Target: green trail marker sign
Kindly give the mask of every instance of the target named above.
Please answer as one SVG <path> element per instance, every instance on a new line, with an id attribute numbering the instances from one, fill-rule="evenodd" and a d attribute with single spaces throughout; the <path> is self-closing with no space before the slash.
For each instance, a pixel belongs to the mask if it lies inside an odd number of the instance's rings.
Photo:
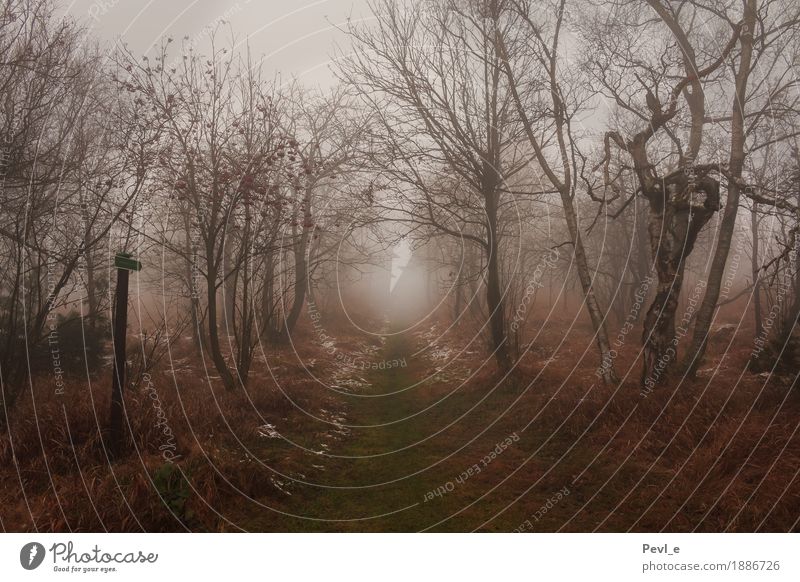
<path id="1" fill-rule="evenodd" d="M 143 265 L 137 260 L 133 259 L 131 254 L 120 252 L 115 255 L 114 266 L 118 269 L 122 269 L 128 271 L 140 271 Z"/>
<path id="2" fill-rule="evenodd" d="M 117 270 L 117 280 L 112 341 L 114 349 L 114 353 L 109 434 L 110 438 L 110 449 L 113 456 L 117 457 L 122 453 L 124 445 L 123 429 L 124 413 L 123 389 L 125 385 L 126 361 L 126 338 L 129 279 L 129 271 L 140 271 L 143 265 L 137 260 L 133 259 L 131 254 L 120 252 L 115 255 L 114 265 Z"/>

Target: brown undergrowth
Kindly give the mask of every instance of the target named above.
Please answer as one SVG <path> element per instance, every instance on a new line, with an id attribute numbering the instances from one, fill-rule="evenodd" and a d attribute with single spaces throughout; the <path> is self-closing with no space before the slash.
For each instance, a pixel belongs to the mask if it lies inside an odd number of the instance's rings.
<path id="1" fill-rule="evenodd" d="M 711 340 L 709 359 L 696 380 L 673 378 L 645 395 L 639 385 L 636 341 L 620 347 L 615 366 L 625 380 L 618 386 L 603 385 L 595 375 L 597 361 L 588 324 L 552 319 L 544 324 L 511 376 L 503 380 L 477 343 L 458 353 L 469 342 L 469 330 L 450 331 L 428 356 L 431 381 L 408 401 L 423 408 L 447 395 L 444 403 L 417 418 L 411 439 L 434 435 L 406 453 L 410 468 L 415 458 L 435 461 L 407 491 L 418 502 L 425 492 L 461 474 L 511 433 L 521 437 L 485 469 L 448 495 L 389 521 L 359 522 L 334 529 L 380 531 L 391 529 L 581 531 L 791 531 L 800 516 L 800 435 L 800 394 L 790 377 L 743 372 L 750 352 L 750 330 Z M 110 462 L 99 427 L 107 426 L 108 376 L 68 382 L 64 396 L 57 396 L 48 378 L 40 375 L 17 403 L 9 433 L 0 439 L 0 518 L 6 531 L 237 531 L 243 527 L 235 517 L 277 507 L 290 511 L 298 483 L 320 480 L 328 451 L 346 451 L 356 437 L 347 429 L 349 391 L 363 389 L 375 375 L 345 369 L 337 354 L 379 357 L 380 340 L 339 332 L 334 354 L 319 344 L 307 322 L 292 346 L 270 347 L 245 389 L 227 393 L 186 350 L 126 398 L 131 437 L 128 456 Z M 297 525 L 272 511 L 263 528 L 292 531 Z M 561 489 L 570 493 L 549 503 Z M 357 502 L 369 503 L 369 490 Z"/>

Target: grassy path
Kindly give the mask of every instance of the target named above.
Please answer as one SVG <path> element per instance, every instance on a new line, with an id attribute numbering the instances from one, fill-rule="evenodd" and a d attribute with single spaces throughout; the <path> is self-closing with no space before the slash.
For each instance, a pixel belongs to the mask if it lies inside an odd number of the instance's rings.
<path id="1" fill-rule="evenodd" d="M 431 401 L 433 393 L 430 382 L 409 388 L 424 374 L 423 362 L 410 358 L 413 348 L 408 337 L 391 335 L 387 340 L 383 356 L 385 362 L 405 359 L 406 365 L 370 371 L 366 377 L 371 385 L 361 396 L 347 397 L 349 434 L 329 451 L 334 457 L 323 457 L 314 461 L 325 468 L 314 475 L 315 479 L 328 487 L 300 486 L 281 509 L 310 519 L 279 518 L 277 528 L 295 531 L 406 531 L 420 529 L 422 516 L 420 505 L 429 487 L 436 487 L 435 472 L 428 471 L 409 477 L 437 460 L 436 451 L 430 446 L 412 444 L 436 431 L 439 421 L 435 410 L 413 416 Z"/>
<path id="2" fill-rule="evenodd" d="M 346 396 L 348 435 L 331 446 L 329 455 L 309 456 L 308 464 L 316 466 L 306 479 L 316 485 L 297 484 L 289 494 L 278 500 L 264 500 L 264 504 L 301 518 L 250 508 L 245 516 L 235 515 L 236 523 L 249 531 L 418 531 L 430 528 L 436 531 L 468 531 L 477 527 L 514 499 L 526 484 L 545 470 L 541 463 L 552 461 L 553 456 L 544 450 L 535 461 L 520 469 L 509 485 L 478 499 L 521 465 L 536 440 L 530 432 L 486 463 L 482 461 L 519 426 L 506 423 L 505 411 L 519 392 L 508 385 L 492 391 L 493 384 L 459 388 L 459 382 L 429 380 L 419 383 L 431 369 L 426 358 L 411 359 L 415 347 L 410 336 L 388 336 L 382 357 L 387 362 L 405 359 L 406 366 L 370 371 L 366 378 L 372 385 L 357 396 Z M 517 508 L 490 524 L 489 529 L 510 531 L 519 525 L 528 515 Z M 562 485 L 563 476 L 543 481 L 542 493 L 532 498 L 536 505 Z M 481 469 L 460 482 L 455 479 L 476 465 Z M 434 497 L 428 493 L 445 486 L 450 490 Z M 502 422 L 493 423 L 500 415 Z"/>

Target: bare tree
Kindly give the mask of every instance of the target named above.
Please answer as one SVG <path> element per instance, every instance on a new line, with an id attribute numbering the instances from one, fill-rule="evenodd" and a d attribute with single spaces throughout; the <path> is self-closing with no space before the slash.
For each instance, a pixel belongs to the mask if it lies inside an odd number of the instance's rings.
<path id="1" fill-rule="evenodd" d="M 586 51 L 585 60 L 596 87 L 626 113 L 632 129 L 617 128 L 605 133 L 605 181 L 613 189 L 615 180 L 610 171 L 611 149 L 614 145 L 627 154 L 638 183 L 637 192 L 649 202 L 648 230 L 650 246 L 658 279 L 653 302 L 646 313 L 643 332 L 644 356 L 642 383 L 651 386 L 664 378 L 676 360 L 676 335 L 675 318 L 687 260 L 702 229 L 720 207 L 719 182 L 713 175 L 719 172 L 719 163 L 698 164 L 703 139 L 706 99 L 703 84 L 719 71 L 738 43 L 743 23 L 730 24 L 728 36 L 719 49 L 718 39 L 726 32 L 721 24 L 710 41 L 706 24 L 701 32 L 692 14 L 699 9 L 690 2 L 680 2 L 667 6 L 656 0 L 641 5 L 609 4 L 602 20 L 587 26 L 585 33 L 592 48 Z M 686 30 L 682 22 L 687 22 L 692 29 Z M 701 43 L 701 51 L 692 42 Z M 684 129 L 689 135 L 683 140 Z"/>
<path id="2" fill-rule="evenodd" d="M 758 143 L 758 128 L 766 123 L 773 127 L 776 117 L 796 114 L 798 80 L 791 56 L 796 47 L 800 22 L 800 9 L 795 3 L 778 0 L 741 0 L 742 24 L 738 50 L 730 65 L 734 88 L 729 115 L 724 118 L 730 128 L 728 160 L 724 173 L 727 183 L 727 194 L 703 301 L 698 312 L 691 343 L 686 353 L 686 368 L 692 376 L 704 359 L 709 332 L 716 312 L 742 195 L 748 192 L 747 181 L 743 179 L 748 151 L 757 151 L 762 144 Z M 730 23 L 733 17 L 728 15 L 729 7 L 720 4 L 717 14 L 723 14 Z M 783 136 L 772 134 L 767 139 L 768 145 L 787 138 Z M 762 79 L 754 78 L 757 68 L 767 71 Z"/>
<path id="3" fill-rule="evenodd" d="M 565 76 L 561 53 L 566 1 L 548 2 L 490 0 L 485 7 L 495 26 L 494 36 L 517 111 L 522 121 L 528 141 L 535 154 L 539 166 L 560 196 L 580 283 L 584 294 L 586 307 L 591 319 L 600 356 L 603 380 L 610 383 L 617 382 L 606 325 L 606 309 L 601 305 L 594 288 L 594 278 L 585 247 L 575 201 L 586 159 L 580 153 L 573 125 L 586 100 Z M 593 194 L 591 184 L 584 178 L 589 196 Z"/>
<path id="4" fill-rule="evenodd" d="M 184 46 L 183 54 L 171 60 L 172 38 L 165 38 L 152 60 L 146 56 L 138 59 L 123 48 L 118 60 L 123 71 L 121 86 L 133 95 L 134 118 L 158 129 L 159 141 L 150 145 L 157 161 L 153 177 L 159 179 L 164 208 L 176 208 L 180 228 L 190 228 L 179 245 L 166 238 L 159 242 L 191 263 L 191 272 L 203 279 L 209 354 L 227 389 L 246 383 L 257 338 L 256 313 L 261 295 L 258 264 L 273 246 L 289 212 L 282 189 L 303 173 L 296 140 L 285 133 L 281 97 L 262 77 L 261 65 L 233 54 L 225 47 L 219 47 L 214 35 L 209 58 L 195 54 L 191 46 Z M 220 290 L 228 289 L 230 302 L 220 315 Z M 223 330 L 229 345 L 223 343 Z"/>
<path id="5" fill-rule="evenodd" d="M 312 271 L 335 252 L 337 246 L 325 244 L 324 229 L 334 227 L 341 213 L 342 201 L 353 199 L 338 185 L 349 182 L 348 174 L 354 172 L 362 158 L 362 143 L 369 132 L 369 118 L 357 112 L 352 95 L 342 88 L 335 88 L 328 94 L 312 93 L 295 84 L 287 99 L 290 103 L 285 130 L 298 145 L 296 154 L 301 170 L 293 180 L 287 183 L 287 197 L 294 201 L 289 231 L 284 238 L 293 256 L 291 307 L 282 306 L 286 317 L 279 324 L 279 337 L 286 338 L 292 333 L 301 314 L 311 281 Z"/>
<path id="6" fill-rule="evenodd" d="M 395 201 L 387 204 L 395 219 L 404 221 L 410 230 L 457 238 L 479 249 L 484 258 L 486 298 L 492 351 L 501 369 L 507 369 L 511 363 L 507 335 L 499 217 L 503 197 L 510 194 L 512 181 L 527 164 L 530 157 L 519 146 L 521 128 L 514 112 L 499 53 L 488 32 L 492 22 L 484 18 L 481 5 L 472 3 L 456 10 L 450 1 L 430 1 L 421 6 L 409 6 L 387 0 L 380 0 L 372 7 L 377 21 L 370 27 L 353 25 L 348 29 L 356 50 L 341 62 L 340 77 L 358 91 L 382 127 L 381 142 L 386 145 L 374 155 L 385 181 L 374 190 L 390 184 Z"/>
<path id="7" fill-rule="evenodd" d="M 121 217 L 129 211 L 143 188 L 143 159 L 125 145 L 136 129 L 115 125 L 115 104 L 101 73 L 102 57 L 96 49 L 82 46 L 84 32 L 68 19 L 58 18 L 50 1 L 21 1 L 4 3 L 0 20 L 0 42 L 6 43 L 0 75 L 1 124 L 5 145 L 0 212 L 0 245 L 3 267 L 0 271 L 0 292 L 4 301 L 0 314 L 0 371 L 3 377 L 3 394 L 6 410 L 14 403 L 27 361 L 26 353 L 47 341 L 57 356 L 59 323 L 58 312 L 69 307 L 84 286 L 90 299 L 89 326 L 97 320 L 99 288 L 95 285 L 96 249 L 121 223 Z"/>

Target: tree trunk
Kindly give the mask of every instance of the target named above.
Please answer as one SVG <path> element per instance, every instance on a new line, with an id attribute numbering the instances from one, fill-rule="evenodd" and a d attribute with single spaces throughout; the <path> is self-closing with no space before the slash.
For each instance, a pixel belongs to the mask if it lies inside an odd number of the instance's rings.
<path id="1" fill-rule="evenodd" d="M 650 203 L 648 226 L 649 239 L 658 281 L 655 297 L 645 316 L 642 339 L 643 347 L 643 365 L 641 382 L 646 391 L 661 383 L 669 372 L 677 357 L 677 343 L 675 317 L 682 287 L 686 258 L 691 254 L 698 235 L 703 227 L 719 208 L 719 185 L 717 181 L 707 177 L 690 182 L 682 169 L 661 181 L 653 183 L 644 192 Z M 701 201 L 695 197 L 701 194 L 705 195 Z M 681 329 L 681 336 L 687 332 Z"/>
<path id="2" fill-rule="evenodd" d="M 219 374 L 226 389 L 233 390 L 236 385 L 233 377 L 222 353 L 219 339 L 217 299 L 217 270 L 209 264 L 207 289 L 208 311 L 208 319 L 209 347 L 213 363 Z M 213 256 L 213 252 L 209 251 L 209 256 Z"/>
<path id="3" fill-rule="evenodd" d="M 740 181 L 745 157 L 744 108 L 747 97 L 747 85 L 750 73 L 753 48 L 753 34 L 756 18 L 756 0 L 746 0 L 744 11 L 744 28 L 740 36 L 741 50 L 740 64 L 736 76 L 736 89 L 732 107 L 731 140 L 729 161 L 728 194 L 703 301 L 698 312 L 691 343 L 685 358 L 685 367 L 689 376 L 693 377 L 704 358 L 709 331 L 715 315 L 723 278 L 735 227 L 741 189 Z"/>
<path id="4" fill-rule="evenodd" d="M 251 219 L 250 206 L 246 200 L 245 205 L 245 220 L 241 245 L 242 258 L 240 270 L 242 283 L 241 296 L 241 321 L 238 327 L 236 371 L 238 375 L 239 382 L 246 388 L 253 357 L 253 340 L 254 306 L 251 300 L 251 275 L 250 262 L 251 252 L 249 247 L 250 243 Z"/>
<path id="5" fill-rule="evenodd" d="M 605 383 L 616 383 L 618 379 L 614 370 L 613 359 L 605 321 L 605 315 L 596 296 L 593 283 L 592 276 L 582 239 L 573 200 L 568 190 L 562 189 L 560 193 L 570 236 L 574 245 L 575 262 L 585 301 L 586 307 L 589 313 L 595 334 L 595 338 L 600 354 L 601 363 L 599 370 Z"/>
<path id="6" fill-rule="evenodd" d="M 261 305 L 260 309 L 261 319 L 258 331 L 261 337 L 270 342 L 274 341 L 276 332 L 273 326 L 274 298 L 274 272 L 275 268 L 274 253 L 268 250 L 264 260 L 261 296 Z"/>
<path id="7" fill-rule="evenodd" d="M 237 275 L 233 272 L 236 267 L 233 255 L 232 237 L 228 236 L 225 241 L 223 271 L 225 277 L 225 281 L 223 286 L 224 292 L 224 299 L 223 303 L 224 309 L 223 318 L 225 334 L 230 336 L 235 334 L 236 305 L 237 283 L 236 279 Z"/>
<path id="8" fill-rule="evenodd" d="M 511 366 L 511 360 L 508 347 L 505 326 L 505 309 L 502 294 L 500 270 L 499 244 L 497 212 L 498 195 L 494 186 L 489 186 L 484 191 L 484 197 L 487 219 L 487 305 L 489 312 L 489 321 L 491 337 L 491 347 L 498 365 L 502 371 L 507 371 Z"/>
<path id="9" fill-rule="evenodd" d="M 295 280 L 293 303 L 285 322 L 284 328 L 281 333 L 284 340 L 288 339 L 295 327 L 304 306 L 308 285 L 308 273 L 306 255 L 308 243 L 308 235 L 311 229 L 303 226 L 297 243 L 294 247 L 294 258 Z"/>
<path id="10" fill-rule="evenodd" d="M 643 363 L 641 383 L 645 389 L 650 390 L 664 379 L 673 365 L 677 355 L 675 328 L 675 319 L 684 273 L 684 263 L 682 259 L 676 260 L 667 252 L 658 254 L 656 265 L 658 282 L 654 299 L 645 316 L 642 338 L 644 363 Z"/>
<path id="11" fill-rule="evenodd" d="M 754 333 L 756 338 L 761 338 L 763 331 L 763 321 L 761 305 L 761 287 L 759 261 L 760 248 L 759 243 L 758 220 L 758 204 L 754 202 L 751 214 L 752 250 L 751 265 L 751 269 L 753 281 L 754 323 L 755 329 Z"/>
<path id="12" fill-rule="evenodd" d="M 796 358 L 800 356 L 797 352 L 797 346 L 793 340 L 794 330 L 800 319 L 800 239 L 796 239 L 794 243 L 793 255 L 794 261 L 789 260 L 787 267 L 793 274 L 791 281 L 792 300 L 790 306 L 785 311 L 778 327 L 778 339 L 776 343 L 777 352 L 781 354 L 777 361 L 782 361 L 789 365 L 793 373 L 796 366 Z M 800 204 L 800 193 L 798 193 L 796 203 Z"/>
<path id="13" fill-rule="evenodd" d="M 183 212 L 183 219 L 185 239 L 186 258 L 184 262 L 186 282 L 189 294 L 189 303 L 191 315 L 191 333 L 192 343 L 198 354 L 202 352 L 203 345 L 202 338 L 202 330 L 203 328 L 200 316 L 199 301 L 199 292 L 197 288 L 196 281 L 197 248 L 192 239 L 191 220 L 189 214 L 189 209 L 185 208 Z"/>
<path id="14" fill-rule="evenodd" d="M 643 289 L 642 284 L 649 276 L 652 269 L 652 265 L 648 250 L 650 247 L 648 237 L 647 219 L 648 213 L 646 206 L 636 201 L 635 228 L 635 258 L 632 262 L 634 281 L 630 288 L 629 303 L 629 308 L 632 309 L 634 304 L 645 300 L 640 295 Z M 634 321 L 637 321 L 641 315 L 641 309 L 636 309 Z M 648 289 L 644 288 L 645 294 Z"/>
<path id="15" fill-rule="evenodd" d="M 467 292 L 469 297 L 469 302 L 467 306 L 471 315 L 476 321 L 482 319 L 482 304 L 479 300 L 479 285 L 478 274 L 482 271 L 481 257 L 480 253 L 478 253 L 473 245 L 469 243 L 465 245 L 465 266 L 468 270 Z"/>
<path id="16" fill-rule="evenodd" d="M 84 252 L 84 257 L 86 273 L 87 309 L 87 315 L 86 319 L 90 331 L 93 335 L 97 328 L 98 318 L 98 302 L 96 285 L 94 256 L 90 249 Z"/>

